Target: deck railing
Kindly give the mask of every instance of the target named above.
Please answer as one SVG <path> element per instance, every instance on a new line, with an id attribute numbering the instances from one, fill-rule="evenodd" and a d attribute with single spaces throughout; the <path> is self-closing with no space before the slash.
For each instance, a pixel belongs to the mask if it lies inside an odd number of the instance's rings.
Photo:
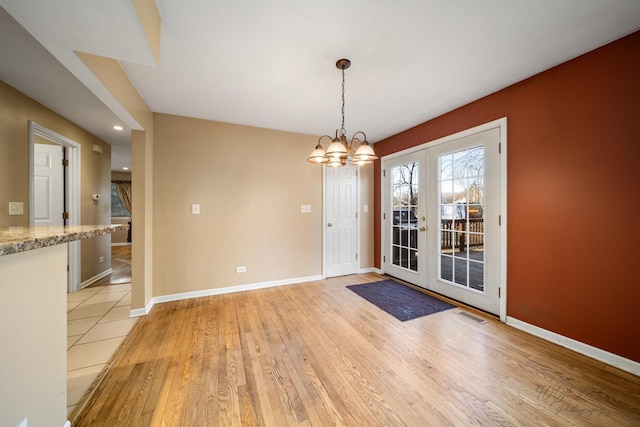
<path id="1" fill-rule="evenodd" d="M 466 250 L 467 238 L 470 247 L 483 246 L 484 219 L 480 218 L 475 218 L 467 220 L 463 219 L 445 219 L 441 220 L 441 249 L 453 249 L 453 244 L 462 251 Z"/>

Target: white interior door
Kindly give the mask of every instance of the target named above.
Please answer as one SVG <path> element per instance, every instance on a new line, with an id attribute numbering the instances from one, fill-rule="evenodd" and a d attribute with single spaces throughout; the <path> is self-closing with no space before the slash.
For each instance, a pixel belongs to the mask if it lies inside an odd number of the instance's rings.
<path id="1" fill-rule="evenodd" d="M 80 199 L 81 177 L 80 171 L 81 147 L 78 143 L 38 124 L 30 120 L 29 125 L 29 207 L 29 226 L 37 226 L 35 218 L 36 194 L 35 184 L 36 166 L 36 146 L 39 140 L 43 139 L 66 149 L 66 158 L 68 162 L 68 167 L 66 167 L 64 189 L 66 196 L 66 202 L 65 211 L 70 214 L 66 224 L 72 226 L 81 225 Z M 69 253 L 68 292 L 79 291 L 81 286 L 81 240 L 67 243 Z"/>
<path id="2" fill-rule="evenodd" d="M 427 273 L 426 216 L 426 183 L 427 177 L 425 149 L 417 152 L 393 158 L 385 161 L 383 166 L 385 193 L 383 220 L 384 237 L 383 266 L 385 273 L 417 285 L 426 287 Z"/>
<path id="3" fill-rule="evenodd" d="M 326 195 L 325 218 L 326 247 L 325 256 L 325 277 L 332 277 L 357 273 L 358 269 L 357 248 L 358 237 L 357 198 L 358 193 L 357 176 L 357 169 L 354 165 L 335 168 L 326 168 L 325 183 Z"/>
<path id="4" fill-rule="evenodd" d="M 428 220 L 429 270 L 428 289 L 497 315 L 500 313 L 501 236 L 500 232 L 501 210 L 501 162 L 499 150 L 500 127 L 428 148 L 429 183 L 427 216 Z"/>
<path id="5" fill-rule="evenodd" d="M 64 209 L 64 186 L 63 147 L 57 144 L 34 144 L 34 175 L 33 180 L 34 196 L 33 217 L 35 226 L 60 226 L 64 225 L 63 215 Z"/>

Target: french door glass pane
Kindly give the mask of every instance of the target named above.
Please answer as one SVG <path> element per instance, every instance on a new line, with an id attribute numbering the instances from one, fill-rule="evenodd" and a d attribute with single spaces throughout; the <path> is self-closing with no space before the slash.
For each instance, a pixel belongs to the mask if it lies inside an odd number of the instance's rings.
<path id="1" fill-rule="evenodd" d="M 479 146 L 439 156 L 439 187 L 440 225 L 440 262 L 439 271 L 440 279 L 468 288 L 484 291 L 484 146 Z"/>
<path id="2" fill-rule="evenodd" d="M 418 162 L 412 162 L 391 168 L 392 184 L 392 240 L 391 261 L 393 265 L 415 271 L 419 270 L 417 261 L 418 253 L 417 229 L 418 187 Z"/>

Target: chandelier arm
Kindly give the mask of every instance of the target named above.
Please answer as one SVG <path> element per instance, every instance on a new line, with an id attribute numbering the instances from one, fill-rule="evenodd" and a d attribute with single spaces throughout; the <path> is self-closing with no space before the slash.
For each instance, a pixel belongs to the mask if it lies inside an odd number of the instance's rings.
<path id="1" fill-rule="evenodd" d="M 355 139 L 356 135 L 361 134 L 364 136 L 364 140 L 362 141 L 367 142 L 367 138 L 365 133 L 362 131 L 358 131 L 352 136 L 352 140 Z"/>
<path id="2" fill-rule="evenodd" d="M 318 139 L 318 144 L 321 144 L 321 140 L 324 138 L 329 138 L 332 142 L 333 138 L 329 135 L 325 135 L 327 134 L 323 135 Z"/>

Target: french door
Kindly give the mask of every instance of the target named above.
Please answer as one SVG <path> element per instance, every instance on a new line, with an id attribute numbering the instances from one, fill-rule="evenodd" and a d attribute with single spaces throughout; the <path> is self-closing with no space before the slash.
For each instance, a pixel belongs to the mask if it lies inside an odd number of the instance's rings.
<path id="1" fill-rule="evenodd" d="M 388 274 L 494 314 L 500 314 L 500 293 L 502 249 L 501 224 L 501 160 L 499 151 L 500 127 L 424 147 L 416 152 L 383 161 L 386 204 L 383 221 L 385 232 L 383 260 L 384 271 Z"/>
<path id="2" fill-rule="evenodd" d="M 394 158 L 385 162 L 384 172 L 385 178 L 386 209 L 384 214 L 386 251 L 383 257 L 385 273 L 412 283 L 425 286 L 427 274 L 427 242 L 425 238 L 427 229 L 426 195 L 427 163 L 425 150 Z"/>

